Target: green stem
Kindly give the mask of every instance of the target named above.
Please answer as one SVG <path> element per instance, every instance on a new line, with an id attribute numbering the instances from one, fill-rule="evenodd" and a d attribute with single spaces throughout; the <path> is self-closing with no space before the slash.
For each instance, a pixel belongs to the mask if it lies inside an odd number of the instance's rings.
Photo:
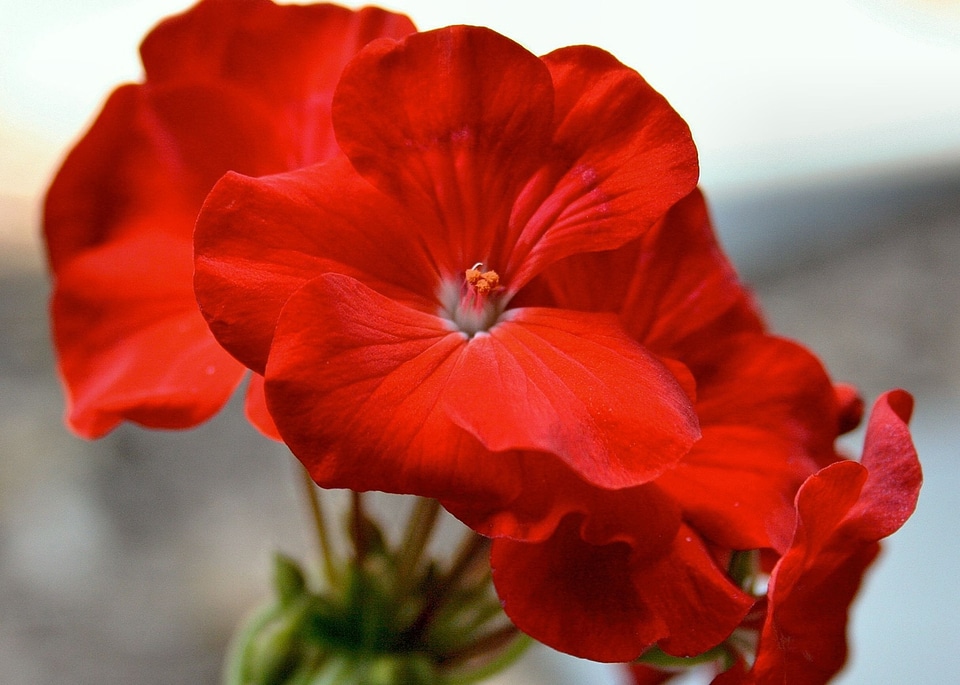
<path id="1" fill-rule="evenodd" d="M 303 466 L 298 464 L 301 477 L 301 482 L 307 503 L 321 559 L 321 563 L 330 586 L 337 586 L 339 576 L 333 553 L 327 526 L 320 501 L 317 487 L 307 470 Z"/>
<path id="2" fill-rule="evenodd" d="M 655 646 L 649 649 L 635 660 L 640 663 L 655 667 L 667 669 L 682 669 L 713 662 L 721 659 L 725 661 L 730 658 L 730 653 L 725 645 L 721 644 L 701 654 L 691 657 L 678 657 L 667 654 Z"/>
<path id="3" fill-rule="evenodd" d="M 447 675 L 446 680 L 446 685 L 470 685 L 487 679 L 514 664 L 526 651 L 533 643 L 532 638 L 520 632 L 514 641 L 495 659 L 485 663 L 476 669 L 460 673 Z"/>
<path id="4" fill-rule="evenodd" d="M 351 490 L 352 514 L 350 532 L 355 554 L 356 569 L 362 569 L 369 550 L 369 545 L 366 513 L 362 493 Z"/>
<path id="5" fill-rule="evenodd" d="M 411 587 L 424 550 L 434 529 L 440 510 L 439 501 L 428 498 L 417 498 L 413 511 L 408 522 L 406 534 L 399 550 L 397 565 L 397 588 L 398 596 L 404 596 Z"/>
<path id="6" fill-rule="evenodd" d="M 457 585 L 462 577 L 471 567 L 477 559 L 479 555 L 489 548 L 489 539 L 481 536 L 471 531 L 466 536 L 447 574 L 439 580 L 437 584 L 427 596 L 423 607 L 408 632 L 413 638 L 420 638 L 424 634 L 437 610 L 441 607 L 449 594 Z"/>
<path id="7" fill-rule="evenodd" d="M 445 667 L 453 667 L 477 656 L 498 650 L 521 633 L 512 623 L 503 626 L 480 637 L 453 652 L 442 657 L 440 663 Z"/>

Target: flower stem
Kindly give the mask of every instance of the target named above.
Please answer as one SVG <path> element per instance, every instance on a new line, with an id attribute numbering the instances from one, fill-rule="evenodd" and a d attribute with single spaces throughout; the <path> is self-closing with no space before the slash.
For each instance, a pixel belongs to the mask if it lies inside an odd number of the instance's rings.
<path id="1" fill-rule="evenodd" d="M 425 632 L 437 610 L 442 606 L 449 593 L 456 587 L 462 577 L 471 567 L 480 555 L 489 548 L 489 539 L 470 531 L 464 539 L 450 569 L 445 576 L 441 578 L 426 598 L 424 605 L 408 632 L 411 636 L 420 637 Z"/>
<path id="2" fill-rule="evenodd" d="M 331 586 L 336 585 L 339 577 L 334 558 L 328 530 L 318 492 L 318 488 L 306 468 L 298 463 L 301 478 L 301 482 L 307 503 L 314 530 L 323 568 L 328 581 Z"/>
<path id="3" fill-rule="evenodd" d="M 443 657 L 441 663 L 446 668 L 453 667 L 477 656 L 500 649 L 510 641 L 520 635 L 519 629 L 511 623 L 494 630 L 478 638 L 472 642 Z"/>
<path id="4" fill-rule="evenodd" d="M 448 674 L 445 682 L 449 685 L 469 685 L 486 680 L 492 676 L 506 669 L 519 659 L 533 643 L 532 638 L 518 631 L 514 640 L 496 659 L 486 663 L 475 669 L 461 673 Z"/>
<path id="5" fill-rule="evenodd" d="M 363 497 L 362 493 L 355 491 L 351 491 L 352 515 L 350 527 L 350 535 L 354 546 L 356 569 L 362 569 L 369 550 L 369 544 L 367 522 Z"/>
<path id="6" fill-rule="evenodd" d="M 417 498 L 413 511 L 408 522 L 406 534 L 399 549 L 397 565 L 397 589 L 400 596 L 406 594 L 412 584 L 424 550 L 431 536 L 440 512 L 440 506 L 438 501 L 430 498 Z"/>

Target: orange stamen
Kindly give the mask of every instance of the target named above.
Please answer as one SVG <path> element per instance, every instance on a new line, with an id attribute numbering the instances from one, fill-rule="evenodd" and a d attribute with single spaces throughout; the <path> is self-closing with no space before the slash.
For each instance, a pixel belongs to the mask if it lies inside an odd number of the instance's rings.
<path id="1" fill-rule="evenodd" d="M 489 271 L 481 272 L 478 267 L 483 267 L 482 263 L 478 263 L 465 271 L 465 279 L 468 284 L 473 287 L 476 292 L 481 295 L 486 295 L 498 288 L 499 284 L 499 275 L 494 271 Z"/>

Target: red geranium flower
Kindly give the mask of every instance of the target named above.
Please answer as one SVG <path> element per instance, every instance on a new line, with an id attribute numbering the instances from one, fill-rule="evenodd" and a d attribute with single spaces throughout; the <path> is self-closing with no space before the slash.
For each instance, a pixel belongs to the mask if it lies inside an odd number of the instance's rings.
<path id="1" fill-rule="evenodd" d="M 715 243 L 696 181 L 696 156 L 686 125 L 638 75 L 595 47 L 564 48 L 539 59 L 485 28 L 456 27 L 369 46 L 346 68 L 333 102 L 334 128 L 345 156 L 318 166 L 257 180 L 228 174 L 209 195 L 197 225 L 197 297 L 218 340 L 249 367 L 265 375 L 268 405 L 284 439 L 322 486 L 412 493 L 439 498 L 452 513 L 494 540 L 494 578 L 508 613 L 523 630 L 564 651 L 606 661 L 631 659 L 655 642 L 674 655 L 696 654 L 721 642 L 741 621 L 754 601 L 723 572 L 733 549 L 788 549 L 794 520 L 793 497 L 805 477 L 838 458 L 832 445 L 842 420 L 841 404 L 819 362 L 800 346 L 767 335 L 751 301 Z"/>
<path id="2" fill-rule="evenodd" d="M 643 233 L 697 182 L 695 150 L 685 123 L 637 74 L 597 48 L 560 49 L 541 60 L 506 38 L 486 29 L 457 27 L 369 45 L 345 70 L 333 102 L 334 127 L 347 159 L 258 180 L 228 174 L 209 195 L 196 230 L 197 294 L 213 331 L 226 348 L 256 372 L 266 372 L 268 403 L 284 439 L 322 486 L 376 489 L 474 501 L 513 500 L 529 489 L 533 474 L 562 467 L 590 482 L 613 488 L 642 484 L 673 466 L 699 435 L 684 383 L 659 359 L 627 337 L 613 316 L 517 304 L 531 279 L 573 252 L 614 248 Z"/>
<path id="3" fill-rule="evenodd" d="M 868 423 L 862 462 L 841 461 L 825 467 L 805 481 L 796 497 L 795 533 L 790 547 L 773 568 L 765 597 L 759 600 L 742 632 L 760 637 L 755 654 L 742 655 L 730 670 L 716 676 L 712 685 L 762 685 L 780 683 L 803 685 L 824 685 L 842 668 L 847 656 L 846 631 L 848 611 L 866 571 L 880 550 L 879 541 L 898 530 L 915 509 L 922 480 L 921 470 L 907 425 L 912 409 L 912 398 L 905 391 L 891 391 L 878 398 Z M 639 664 L 630 667 L 637 685 L 651 685 L 668 680 L 672 676 Z"/>
<path id="4" fill-rule="evenodd" d="M 70 153 L 51 186 L 46 199 L 44 227 L 50 265 L 56 280 L 52 304 L 53 331 L 60 369 L 68 394 L 68 423 L 78 434 L 98 438 L 126 419 L 152 427 L 181 428 L 198 424 L 218 410 L 240 381 L 245 370 L 218 346 L 198 311 L 192 287 L 192 232 L 202 200 L 218 178 L 230 169 L 259 176 L 327 159 L 337 150 L 330 123 L 330 98 L 344 64 L 369 40 L 382 36 L 403 36 L 415 29 L 407 18 L 370 7 L 356 12 L 332 5 L 278 6 L 267 0 L 203 0 L 190 11 L 162 22 L 145 39 L 140 49 L 146 75 L 144 83 L 119 87 L 110 97 L 91 129 Z M 261 429 L 270 430 L 270 422 L 255 382 L 249 408 Z"/>

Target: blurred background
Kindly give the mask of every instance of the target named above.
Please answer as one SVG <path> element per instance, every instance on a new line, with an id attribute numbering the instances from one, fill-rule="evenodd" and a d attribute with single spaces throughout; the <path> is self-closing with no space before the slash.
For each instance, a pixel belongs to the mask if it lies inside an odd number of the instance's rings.
<path id="1" fill-rule="evenodd" d="M 861 386 L 869 402 L 888 387 L 905 387 L 917 396 L 913 430 L 927 477 L 917 513 L 888 544 L 853 611 L 851 660 L 839 683 L 954 682 L 960 670 L 960 596 L 955 579 L 960 557 L 955 531 L 960 480 L 960 2 L 945 0 L 815 0 L 788 2 L 687 0 L 487 1 L 396 0 L 382 5 L 409 14 L 422 29 L 454 23 L 486 24 L 540 53 L 577 42 L 600 45 L 640 72 L 687 118 L 700 149 L 702 178 L 723 243 L 758 294 L 775 330 L 801 340 L 820 354 L 835 377 Z M 46 308 L 48 286 L 38 239 L 40 198 L 62 155 L 92 119 L 110 88 L 141 76 L 135 47 L 153 23 L 192 4 L 181 0 L 0 0 L 0 682 L 39 685 L 215 683 L 225 642 L 240 616 L 265 596 L 272 550 L 303 557 L 312 553 L 289 454 L 257 436 L 234 405 L 206 426 L 185 433 L 157 433 L 124 426 L 97 443 L 79 440 L 63 429 L 61 396 L 48 339 Z M 538 649 L 498 683 L 617 684 L 616 671 Z"/>

